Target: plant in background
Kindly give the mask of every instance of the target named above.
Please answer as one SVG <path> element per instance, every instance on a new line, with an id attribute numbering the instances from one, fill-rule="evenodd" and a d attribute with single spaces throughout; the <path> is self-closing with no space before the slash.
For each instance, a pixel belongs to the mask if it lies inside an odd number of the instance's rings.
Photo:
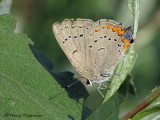
<path id="1" fill-rule="evenodd" d="M 132 79 L 132 75 L 129 74 L 132 69 L 136 59 L 136 54 L 134 48 L 134 44 L 130 45 L 130 47 L 126 56 L 119 64 L 115 70 L 117 73 L 121 71 L 121 75 L 119 77 L 115 76 L 113 78 L 110 86 L 110 90 L 107 91 L 106 95 L 99 105 L 94 109 L 90 109 L 87 105 L 88 102 L 92 104 L 97 104 L 97 99 L 90 96 L 88 98 L 88 92 L 84 86 L 80 83 L 76 84 L 65 91 L 61 90 L 66 86 L 74 82 L 76 79 L 73 78 L 73 73 L 69 72 L 53 72 L 53 63 L 41 52 L 35 49 L 32 42 L 25 34 L 19 33 L 15 33 L 14 31 L 16 27 L 16 20 L 12 16 L 8 14 L 10 10 L 11 0 L 2 0 L 0 6 L 0 73 L 0 119 L 39 119 L 54 120 L 59 119 L 61 120 L 66 119 L 85 120 L 83 119 L 92 120 L 111 120 L 126 119 L 136 120 L 143 119 L 145 120 L 158 119 L 160 114 L 159 101 L 160 89 L 157 88 L 136 107 L 121 118 L 119 118 L 119 108 L 121 104 L 125 101 L 129 94 L 136 94 L 134 85 Z M 134 20 L 134 37 L 136 43 L 136 36 L 138 27 L 139 11 L 139 0 L 128 0 L 128 8 L 132 11 Z"/>

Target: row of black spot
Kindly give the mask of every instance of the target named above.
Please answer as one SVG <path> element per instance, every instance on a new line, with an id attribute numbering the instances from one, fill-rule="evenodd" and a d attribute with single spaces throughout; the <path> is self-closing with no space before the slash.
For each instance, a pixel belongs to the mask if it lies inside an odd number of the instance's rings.
<path id="1" fill-rule="evenodd" d="M 84 36 L 82 35 L 84 34 L 80 34 L 80 37 Z M 75 38 L 77 38 L 76 34 L 74 37 Z M 65 38 L 66 41 L 69 39 Z M 72 36 L 69 36 L 70 39 Z"/>
<path id="2" fill-rule="evenodd" d="M 118 44 L 118 47 L 121 47 L 123 45 Z M 92 48 L 94 46 L 90 45 L 89 47 Z M 63 43 L 65 43 L 64 40 Z M 120 51 L 119 50 L 119 52 L 120 52 Z"/>
<path id="3" fill-rule="evenodd" d="M 118 47 L 121 47 L 123 45 L 119 44 L 118 43 Z M 90 45 L 89 47 L 92 48 L 94 46 Z"/>
<path id="4" fill-rule="evenodd" d="M 73 28 L 77 27 L 78 26 L 74 26 L 70 26 Z M 78 27 L 79 28 L 83 28 L 83 26 L 79 26 Z M 65 28 L 70 28 L 67 26 L 65 26 Z M 61 30 L 64 30 L 62 27 Z M 87 27 L 86 29 L 88 29 Z"/>
<path id="5" fill-rule="evenodd" d="M 82 37 L 85 35 L 83 34 L 78 35 L 81 37 Z M 69 40 L 67 39 L 69 38 L 65 38 L 65 41 Z M 75 38 L 77 38 L 76 34 L 74 37 Z M 73 36 L 68 36 L 70 38 Z M 64 40 L 63 43 L 65 43 Z"/>
<path id="6" fill-rule="evenodd" d="M 94 41 L 95 43 L 99 41 L 97 40 L 96 38 Z M 80 34 L 80 38 L 81 37 L 85 34 Z M 121 47 L 120 43 L 119 45 L 118 43 L 118 47 Z M 108 36 L 106 35 L 103 37 L 106 38 Z M 69 39 L 65 38 L 65 42 L 66 41 Z M 92 45 L 88 46 L 91 48 L 92 48 Z M 77 36 L 74 36 L 74 38 L 77 38 Z M 108 38 L 108 40 L 111 40 L 111 38 Z M 114 41 L 117 41 L 117 39 L 114 39 Z M 71 38 L 71 36 L 68 37 Z M 102 38 L 102 36 L 99 37 Z M 65 43 L 64 40 L 63 43 Z"/>
<path id="7" fill-rule="evenodd" d="M 82 28 L 85 27 L 86 29 L 90 29 L 88 27 L 81 25 L 79 26 L 78 27 L 78 28 Z M 76 26 L 71 26 L 71 28 L 74 28 L 78 26 Z M 69 28 L 69 26 L 65 26 L 65 28 Z M 64 28 L 60 29 L 63 30 L 63 29 Z"/>
<path id="8" fill-rule="evenodd" d="M 84 36 L 82 35 L 84 34 L 80 34 L 80 37 Z M 108 37 L 106 36 L 105 34 L 104 38 Z M 74 36 L 74 38 L 77 38 L 77 36 Z M 111 38 L 108 38 L 108 40 L 111 40 Z M 114 41 L 117 41 L 117 39 L 114 39 Z M 65 38 L 66 41 L 69 39 Z M 100 38 L 103 38 L 101 35 Z M 68 37 L 71 38 L 71 36 Z M 94 41 L 97 42 L 97 40 Z"/>
<path id="9" fill-rule="evenodd" d="M 94 40 L 94 42 L 97 42 L 99 40 Z M 108 38 L 108 40 L 111 40 L 111 38 Z M 114 39 L 114 41 L 117 41 L 117 39 Z"/>

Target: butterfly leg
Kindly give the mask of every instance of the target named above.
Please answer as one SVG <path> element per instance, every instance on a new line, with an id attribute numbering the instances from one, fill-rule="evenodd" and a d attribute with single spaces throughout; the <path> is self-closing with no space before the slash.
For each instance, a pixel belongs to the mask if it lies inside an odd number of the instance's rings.
<path id="1" fill-rule="evenodd" d="M 101 83 L 97 83 L 99 84 L 97 88 L 98 92 L 100 93 L 103 98 L 104 98 L 104 96 L 100 90 L 101 88 Z"/>
<path id="2" fill-rule="evenodd" d="M 112 77 L 110 76 L 116 75 L 120 76 L 120 74 L 113 74 L 115 73 L 111 74 L 107 73 L 109 74 L 101 74 L 101 76 L 106 77 Z"/>
<path id="3" fill-rule="evenodd" d="M 104 88 L 100 88 L 100 89 L 104 89 L 109 90 L 110 88 L 104 84 L 102 83 L 101 82 L 101 86 L 104 86 Z M 108 81 L 108 82 L 112 83 L 109 81 Z"/>

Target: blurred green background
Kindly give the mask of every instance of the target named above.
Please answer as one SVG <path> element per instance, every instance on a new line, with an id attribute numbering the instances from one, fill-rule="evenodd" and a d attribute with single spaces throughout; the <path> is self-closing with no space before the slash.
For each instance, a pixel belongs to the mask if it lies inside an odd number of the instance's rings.
<path id="1" fill-rule="evenodd" d="M 19 33 L 23 33 L 27 34 L 29 38 L 33 41 L 36 48 L 40 50 L 53 61 L 54 65 L 54 71 L 58 72 L 65 71 L 70 71 L 76 74 L 76 72 L 71 65 L 56 41 L 52 31 L 52 24 L 55 22 L 60 21 L 60 22 L 67 18 L 84 18 L 91 19 L 95 21 L 102 19 L 112 19 L 118 22 L 122 22 L 125 27 L 132 26 L 133 24 L 133 17 L 131 13 L 127 7 L 127 0 L 14 0 L 12 4 L 11 10 L 11 14 L 17 19 L 17 27 L 15 31 Z M 148 94 L 150 90 L 159 85 L 160 75 L 160 0 L 140 0 L 140 11 L 139 28 L 136 41 L 135 39 L 135 48 L 138 55 L 137 60 L 134 67 L 132 71 L 134 78 L 135 85 L 137 89 L 137 97 L 130 95 L 128 99 L 121 107 L 121 114 L 123 114 L 127 111 L 134 107 L 138 103 Z"/>

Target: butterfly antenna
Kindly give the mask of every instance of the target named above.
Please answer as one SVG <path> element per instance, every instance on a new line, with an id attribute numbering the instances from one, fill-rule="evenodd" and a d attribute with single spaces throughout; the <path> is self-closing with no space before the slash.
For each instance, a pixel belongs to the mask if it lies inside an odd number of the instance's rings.
<path id="1" fill-rule="evenodd" d="M 78 80 L 72 83 L 66 87 L 62 88 L 65 90 L 78 82 L 81 82 Z"/>

